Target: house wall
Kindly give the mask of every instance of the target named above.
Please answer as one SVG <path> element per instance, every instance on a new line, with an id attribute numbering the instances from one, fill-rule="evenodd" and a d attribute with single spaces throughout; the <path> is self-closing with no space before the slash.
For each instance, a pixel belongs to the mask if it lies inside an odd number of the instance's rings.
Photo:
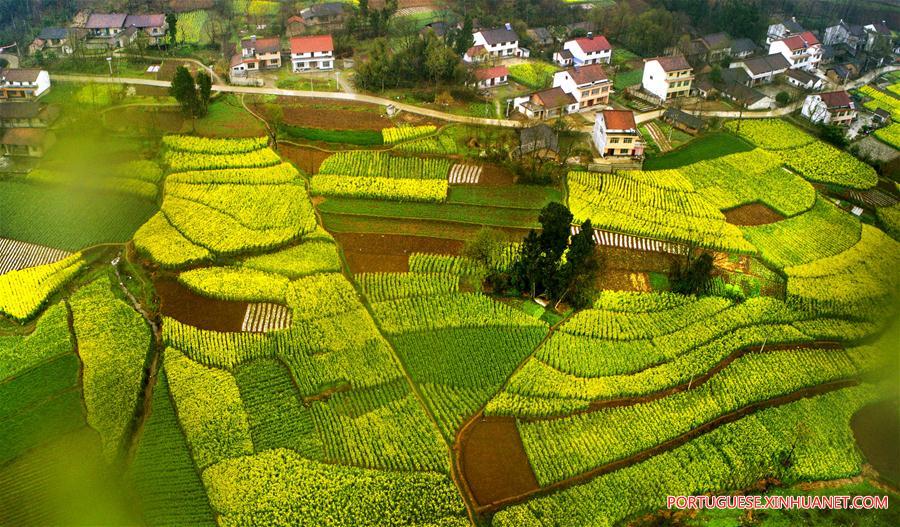
<path id="1" fill-rule="evenodd" d="M 317 52 L 297 54 L 297 53 L 291 55 L 292 69 L 294 72 L 315 70 L 332 70 L 334 67 L 334 60 L 332 51 L 326 52 Z"/>
<path id="2" fill-rule="evenodd" d="M 786 58 L 791 65 L 791 69 L 795 69 L 799 68 L 811 71 L 817 68 L 821 60 L 822 50 L 821 45 L 815 45 L 808 48 L 795 51 L 790 50 L 784 41 L 775 41 L 770 44 L 769 54 L 780 53 Z"/>
<path id="3" fill-rule="evenodd" d="M 491 56 L 502 57 L 511 57 L 515 56 L 519 46 L 518 40 L 510 42 L 500 43 L 496 45 L 489 45 L 480 31 L 473 34 L 474 40 L 474 45 L 483 45 L 487 51 Z"/>
<path id="4" fill-rule="evenodd" d="M 571 52 L 574 60 L 574 64 L 579 65 L 588 65 L 598 63 L 609 63 L 611 60 L 611 50 L 589 53 L 585 53 L 576 40 L 571 40 L 564 43 L 564 49 Z"/>

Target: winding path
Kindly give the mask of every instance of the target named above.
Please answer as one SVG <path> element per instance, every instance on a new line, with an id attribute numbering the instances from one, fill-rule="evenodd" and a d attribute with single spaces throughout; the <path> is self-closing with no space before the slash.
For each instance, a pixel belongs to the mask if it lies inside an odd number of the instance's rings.
<path id="1" fill-rule="evenodd" d="M 315 98 L 368 103 L 383 106 L 390 105 L 407 112 L 452 122 L 469 124 L 519 128 L 526 126 L 527 122 L 508 119 L 494 119 L 452 114 L 396 101 L 381 97 L 357 93 L 327 92 L 283 89 L 267 87 L 233 86 L 219 83 L 212 86 L 213 92 L 285 96 L 290 97 Z M 164 87 L 169 87 L 171 82 L 161 80 L 83 75 L 55 74 L 52 79 L 69 82 L 127 84 Z M 767 118 L 784 116 L 798 109 L 803 101 L 797 101 L 782 108 L 763 111 L 716 111 L 706 110 L 687 113 L 707 117 L 730 118 Z M 900 71 L 900 64 L 875 70 L 842 86 L 846 91 L 866 84 L 878 76 L 893 71 Z M 636 114 L 635 119 L 638 124 L 658 118 L 665 110 L 660 109 Z"/>

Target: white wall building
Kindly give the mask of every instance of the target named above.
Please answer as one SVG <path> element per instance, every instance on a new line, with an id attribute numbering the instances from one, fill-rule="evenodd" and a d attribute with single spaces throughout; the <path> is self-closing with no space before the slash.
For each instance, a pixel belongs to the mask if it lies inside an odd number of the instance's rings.
<path id="1" fill-rule="evenodd" d="M 291 47 L 291 53 L 292 71 L 299 72 L 318 70 L 332 70 L 334 67 L 334 47 L 331 35 L 317 35 L 319 36 L 295 37 L 290 40 Z"/>
<path id="2" fill-rule="evenodd" d="M 805 32 L 798 35 L 791 36 L 784 39 L 774 41 L 770 43 L 769 54 L 780 53 L 788 60 L 791 69 L 799 68 L 809 71 L 815 70 L 818 66 L 822 57 L 822 45 L 814 35 L 810 32 Z"/>
<path id="3" fill-rule="evenodd" d="M 809 95 L 805 99 L 800 113 L 814 123 L 831 124 L 842 126 L 849 126 L 856 117 L 857 112 L 854 104 L 845 90 Z"/>
<path id="4" fill-rule="evenodd" d="M 693 70 L 683 55 L 660 57 L 645 60 L 642 81 L 642 86 L 644 90 L 664 101 L 674 97 L 686 95 L 690 93 L 693 78 Z"/>
<path id="5" fill-rule="evenodd" d="M 554 62 L 562 66 L 566 66 L 573 65 L 577 66 L 604 63 L 608 64 L 611 60 L 612 51 L 612 47 L 608 41 L 604 36 L 593 36 L 590 32 L 588 36 L 567 41 L 563 44 L 563 52 L 554 53 Z"/>
<path id="6" fill-rule="evenodd" d="M 473 33 L 474 43 L 471 49 L 483 48 L 485 55 L 490 58 L 528 57 L 529 51 L 519 48 L 519 37 L 512 29 L 509 23 L 505 27 L 492 29 L 480 30 Z M 465 62 L 474 62 L 473 57 L 467 52 L 463 59 Z"/>

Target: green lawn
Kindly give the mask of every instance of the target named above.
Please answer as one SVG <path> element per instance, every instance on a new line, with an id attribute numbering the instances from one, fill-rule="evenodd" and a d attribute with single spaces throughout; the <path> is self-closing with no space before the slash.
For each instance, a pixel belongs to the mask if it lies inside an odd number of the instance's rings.
<path id="1" fill-rule="evenodd" d="M 211 104 L 207 116 L 195 120 L 195 128 L 198 135 L 216 137 L 254 137 L 265 135 L 265 128 L 263 124 L 243 107 L 239 98 L 229 95 L 221 97 Z"/>
<path id="2" fill-rule="evenodd" d="M 713 133 L 695 139 L 683 147 L 658 157 L 649 157 L 644 161 L 644 170 L 655 170 L 676 168 L 700 161 L 724 156 L 730 154 L 752 150 L 753 146 L 732 134 L 722 133 Z"/>
<path id="3" fill-rule="evenodd" d="M 409 220 L 439 221 L 491 226 L 529 229 L 538 227 L 537 217 L 540 211 L 536 209 L 504 208 L 448 203 L 407 203 L 345 198 L 329 198 L 319 205 L 319 211 L 332 215 L 368 216 Z"/>
<path id="4" fill-rule="evenodd" d="M 616 74 L 613 85 L 615 90 L 623 90 L 628 87 L 641 83 L 643 71 L 639 70 L 635 70 L 631 71 L 623 71 Z"/>

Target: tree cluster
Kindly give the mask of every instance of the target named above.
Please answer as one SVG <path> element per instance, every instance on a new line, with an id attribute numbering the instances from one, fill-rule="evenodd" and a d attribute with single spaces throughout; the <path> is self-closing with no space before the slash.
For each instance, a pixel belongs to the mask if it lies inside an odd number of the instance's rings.
<path id="1" fill-rule="evenodd" d="M 565 205 L 553 202 L 543 208 L 538 218 L 542 228 L 540 234 L 533 230 L 524 239 L 512 271 L 513 282 L 520 288 L 527 290 L 532 297 L 544 295 L 558 304 L 565 300 L 577 307 L 588 304 L 599 268 L 599 263 L 595 249 L 594 232 L 589 219 L 584 222 L 579 233 L 571 237 L 569 244 L 570 230 L 573 216 Z"/>
<path id="2" fill-rule="evenodd" d="M 436 86 L 443 84 L 451 85 L 464 83 L 469 75 L 460 58 L 453 49 L 429 31 L 423 38 L 414 38 L 398 44 L 398 49 L 393 49 L 385 39 L 379 39 L 374 42 L 369 59 L 358 66 L 355 78 L 356 84 L 361 88 L 374 91 L 381 91 L 392 88 L 418 86 L 424 83 L 432 83 Z"/>
<path id="3" fill-rule="evenodd" d="M 206 71 L 198 71 L 196 81 L 187 68 L 180 65 L 176 70 L 169 92 L 181 105 L 184 112 L 194 117 L 201 117 L 206 115 L 211 97 L 212 79 Z"/>

